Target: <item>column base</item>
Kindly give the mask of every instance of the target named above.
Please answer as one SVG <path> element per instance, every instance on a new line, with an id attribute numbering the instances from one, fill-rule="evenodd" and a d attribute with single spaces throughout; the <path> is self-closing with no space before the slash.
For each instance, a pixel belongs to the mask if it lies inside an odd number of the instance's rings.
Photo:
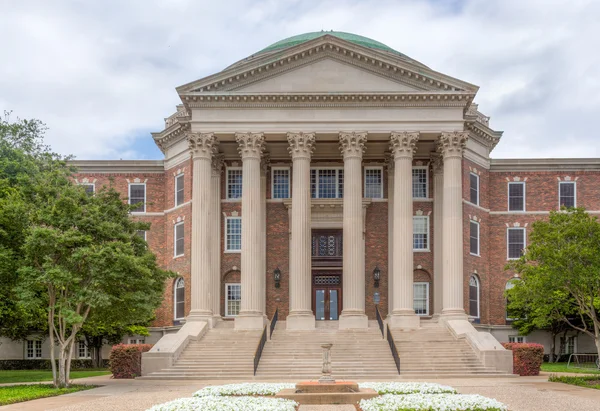
<path id="1" fill-rule="evenodd" d="M 339 318 L 339 329 L 364 329 L 368 328 L 368 317 L 363 313 L 365 312 L 359 313 L 348 313 L 342 312 Z"/>
<path id="2" fill-rule="evenodd" d="M 199 311 L 191 310 L 187 317 L 185 319 L 185 323 L 202 321 L 208 324 L 209 328 L 213 328 L 214 324 L 214 317 L 211 311 L 197 310 Z"/>
<path id="3" fill-rule="evenodd" d="M 393 313 L 388 319 L 388 323 L 390 328 L 411 330 L 420 328 L 420 317 L 413 312 L 411 313 Z"/>
<path id="4" fill-rule="evenodd" d="M 265 315 L 261 314 L 244 313 L 240 313 L 234 320 L 234 329 L 239 330 L 262 330 L 267 323 L 267 319 Z"/>
<path id="5" fill-rule="evenodd" d="M 468 321 L 468 317 L 464 310 L 462 309 L 444 309 L 439 317 L 440 321 L 463 320 Z"/>
<path id="6" fill-rule="evenodd" d="M 315 330 L 315 317 L 312 313 L 312 311 L 307 312 L 293 312 L 288 315 L 286 319 L 286 330 Z"/>

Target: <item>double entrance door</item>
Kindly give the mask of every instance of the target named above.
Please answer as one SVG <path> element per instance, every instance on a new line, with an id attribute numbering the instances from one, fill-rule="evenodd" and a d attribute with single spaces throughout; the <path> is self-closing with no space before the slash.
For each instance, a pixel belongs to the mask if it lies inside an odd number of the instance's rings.
<path id="1" fill-rule="evenodd" d="M 338 320 L 342 309 L 342 271 L 313 271 L 312 278 L 312 291 L 313 309 L 316 321 L 331 320 Z"/>

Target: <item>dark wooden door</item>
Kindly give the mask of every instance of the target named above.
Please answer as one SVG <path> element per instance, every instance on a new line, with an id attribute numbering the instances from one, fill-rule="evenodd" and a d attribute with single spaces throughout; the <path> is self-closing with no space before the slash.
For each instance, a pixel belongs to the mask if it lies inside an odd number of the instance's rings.
<path id="1" fill-rule="evenodd" d="M 316 320 L 320 321 L 327 320 L 338 320 L 342 309 L 342 293 L 341 272 L 313 272 L 312 284 L 312 305 Z"/>

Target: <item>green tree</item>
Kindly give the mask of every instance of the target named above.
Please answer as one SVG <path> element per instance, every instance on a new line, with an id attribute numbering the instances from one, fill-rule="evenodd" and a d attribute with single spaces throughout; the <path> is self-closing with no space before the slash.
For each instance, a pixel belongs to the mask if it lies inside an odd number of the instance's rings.
<path id="1" fill-rule="evenodd" d="M 600 224 L 596 217 L 588 215 L 583 208 L 574 208 L 550 213 L 548 221 L 537 221 L 533 223 L 528 246 L 522 258 L 506 266 L 520 274 L 521 281 L 515 281 L 515 287 L 506 292 L 510 302 L 510 308 L 519 312 L 522 319 L 515 322 L 516 326 L 525 333 L 535 328 L 542 329 L 549 327 L 556 322 L 563 322 L 573 329 L 588 335 L 594 339 L 597 350 L 600 355 L 600 317 L 598 313 L 600 306 Z"/>

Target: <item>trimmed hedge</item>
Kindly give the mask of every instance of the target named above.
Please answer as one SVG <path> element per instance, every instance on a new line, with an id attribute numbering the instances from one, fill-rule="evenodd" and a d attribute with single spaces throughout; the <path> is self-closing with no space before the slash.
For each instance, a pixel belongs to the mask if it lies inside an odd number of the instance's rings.
<path id="1" fill-rule="evenodd" d="M 27 359 L 25 360 L 0 360 L 0 370 L 8 370 L 12 371 L 17 370 L 51 370 L 51 360 L 47 359 Z M 71 370 L 78 369 L 93 369 L 92 359 L 72 359 L 71 364 Z M 101 368 L 108 368 L 110 362 L 106 359 L 103 358 Z"/>
<path id="2" fill-rule="evenodd" d="M 544 348 L 541 344 L 531 343 L 503 343 L 504 348 L 513 351 L 513 373 L 522 376 L 535 376 L 539 375 L 540 369 L 543 362 L 544 354 Z"/>
<path id="3" fill-rule="evenodd" d="M 146 352 L 151 349 L 152 345 L 148 344 L 119 344 L 113 346 L 109 357 L 109 367 L 114 379 L 131 379 L 141 375 L 141 362 L 142 352 Z"/>

